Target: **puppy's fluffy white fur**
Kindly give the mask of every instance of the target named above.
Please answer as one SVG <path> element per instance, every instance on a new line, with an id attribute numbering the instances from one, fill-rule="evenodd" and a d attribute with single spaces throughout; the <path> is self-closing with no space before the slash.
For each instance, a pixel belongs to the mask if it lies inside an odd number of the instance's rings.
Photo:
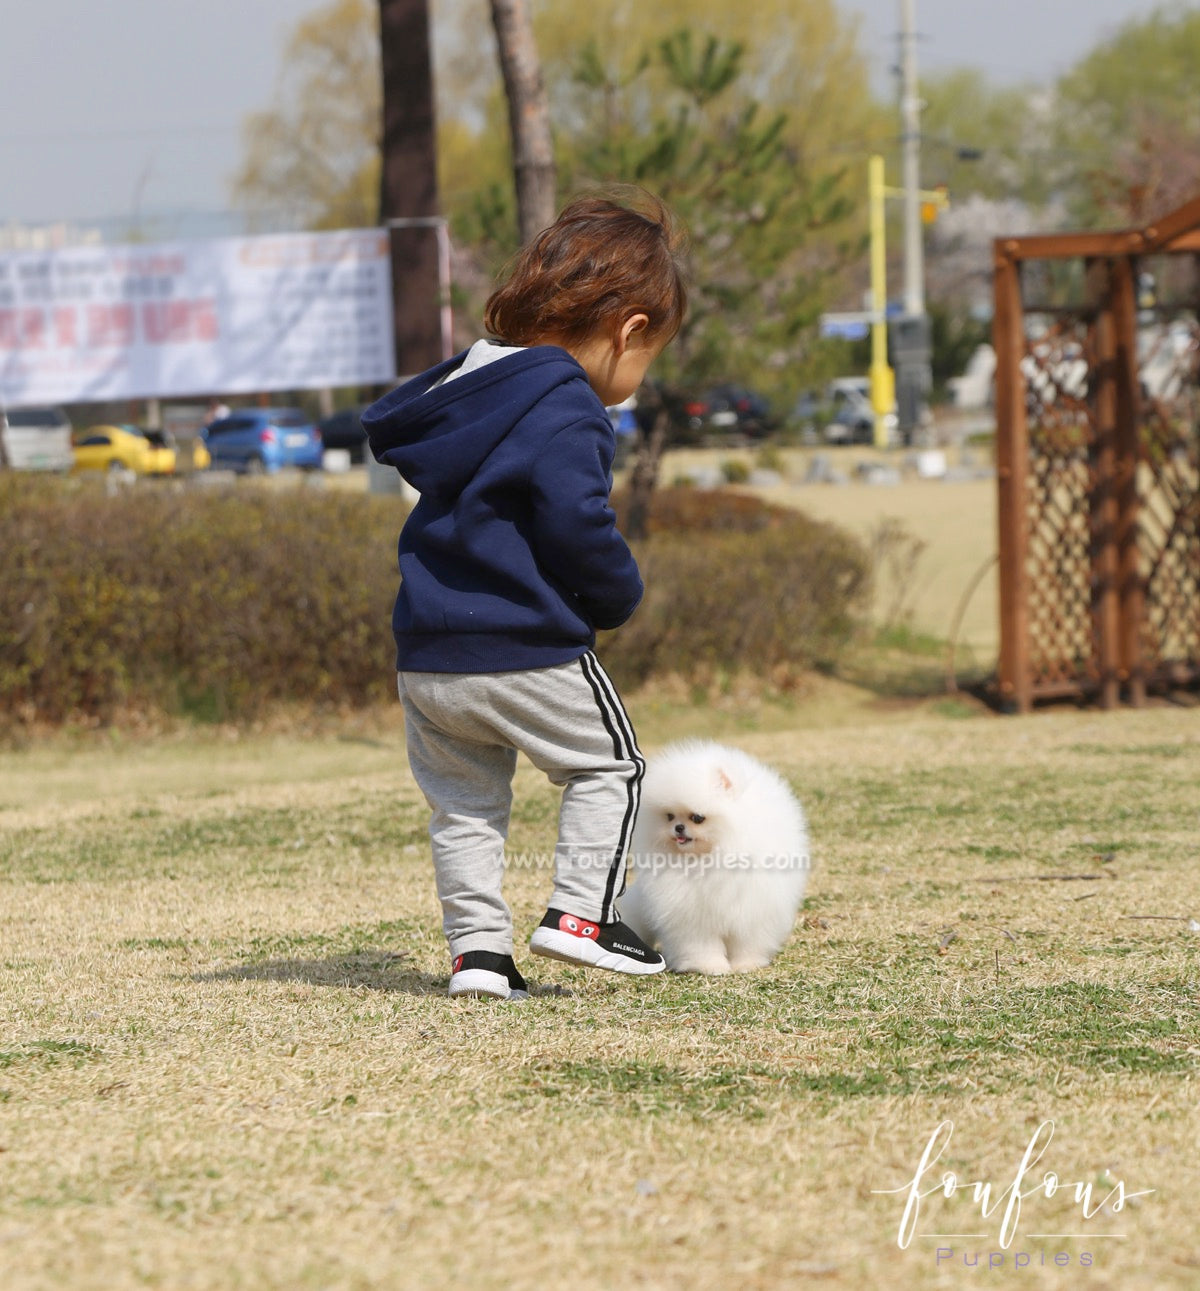
<path id="1" fill-rule="evenodd" d="M 620 902 L 620 917 L 648 943 L 660 949 L 670 971 L 712 974 L 746 971 L 765 966 L 775 957 L 791 931 L 808 878 L 809 844 L 804 812 L 781 775 L 742 751 L 710 742 L 688 741 L 670 746 L 649 760 L 630 852 L 629 885 Z"/>

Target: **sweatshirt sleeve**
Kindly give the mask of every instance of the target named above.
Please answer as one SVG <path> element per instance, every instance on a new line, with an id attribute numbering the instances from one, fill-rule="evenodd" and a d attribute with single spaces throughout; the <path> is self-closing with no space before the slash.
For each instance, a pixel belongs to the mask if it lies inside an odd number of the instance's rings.
<path id="1" fill-rule="evenodd" d="M 641 601 L 643 586 L 633 554 L 618 531 L 609 496 L 613 447 L 611 427 L 588 420 L 576 423 L 556 433 L 536 460 L 530 476 L 534 513 L 534 531 L 536 558 L 560 585 L 577 597 L 595 628 L 610 629 L 623 624 Z"/>

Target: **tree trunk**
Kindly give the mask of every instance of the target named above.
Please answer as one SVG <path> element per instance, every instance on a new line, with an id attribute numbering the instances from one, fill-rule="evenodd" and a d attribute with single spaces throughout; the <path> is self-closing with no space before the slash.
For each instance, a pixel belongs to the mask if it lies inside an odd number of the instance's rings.
<path id="1" fill-rule="evenodd" d="M 392 268 L 396 366 L 399 376 L 414 375 L 442 359 L 437 230 L 438 209 L 433 82 L 430 44 L 428 0 L 379 0 L 383 103 L 381 153 L 380 221 L 388 229 Z"/>
<path id="2" fill-rule="evenodd" d="M 637 419 L 639 424 L 635 457 L 629 479 L 629 508 L 623 529 L 626 538 L 633 542 L 647 537 L 649 515 L 652 497 L 657 485 L 660 464 L 669 433 L 670 416 L 665 402 L 652 385 L 644 384 L 638 391 Z"/>
<path id="3" fill-rule="evenodd" d="M 527 0 L 491 0 L 491 7 L 509 113 L 519 234 L 522 246 L 556 218 L 556 175 L 548 107 L 543 78 L 531 24 Z"/>

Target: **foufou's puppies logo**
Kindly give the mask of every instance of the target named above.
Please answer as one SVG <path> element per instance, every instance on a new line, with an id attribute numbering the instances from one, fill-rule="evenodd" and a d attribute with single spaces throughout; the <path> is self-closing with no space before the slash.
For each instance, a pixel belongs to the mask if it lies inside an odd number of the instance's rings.
<path id="1" fill-rule="evenodd" d="M 1016 1238 L 1024 1207 L 1039 1197 L 1070 1196 L 1085 1222 L 1107 1206 L 1113 1213 L 1122 1213 L 1129 1198 L 1149 1195 L 1156 1190 L 1129 1191 L 1124 1180 L 1099 1185 L 1108 1189 L 1102 1196 L 1092 1183 L 1062 1181 L 1054 1171 L 1046 1169 L 1038 1178 L 1034 1171 L 1045 1156 L 1054 1134 L 1054 1121 L 1043 1121 L 1032 1136 L 1009 1184 L 998 1191 L 994 1181 L 965 1181 L 949 1170 L 937 1175 L 934 1168 L 950 1143 L 954 1127 L 953 1120 L 944 1120 L 932 1132 L 911 1180 L 897 1188 L 871 1190 L 875 1193 L 901 1195 L 905 1198 L 897 1235 L 898 1247 L 906 1250 L 914 1237 L 959 1238 L 991 1238 L 992 1232 L 955 1233 L 918 1231 L 923 1202 L 939 1193 L 945 1198 L 968 1197 L 983 1221 L 999 1220 L 994 1236 L 1001 1250 L 1007 1250 Z M 1027 1233 L 1030 1238 L 1093 1237 L 1095 1233 Z M 940 1249 L 938 1262 L 946 1251 Z"/>

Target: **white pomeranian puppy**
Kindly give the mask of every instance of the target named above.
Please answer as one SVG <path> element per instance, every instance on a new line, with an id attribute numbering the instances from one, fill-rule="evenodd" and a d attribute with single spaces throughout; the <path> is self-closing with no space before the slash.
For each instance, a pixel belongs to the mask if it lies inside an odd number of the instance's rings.
<path id="1" fill-rule="evenodd" d="M 629 887 L 620 901 L 620 917 L 646 942 L 659 948 L 670 971 L 714 974 L 747 971 L 769 964 L 792 930 L 808 877 L 809 849 L 805 815 L 783 777 L 742 751 L 710 742 L 686 741 L 670 746 L 648 762 L 629 860 Z"/>

